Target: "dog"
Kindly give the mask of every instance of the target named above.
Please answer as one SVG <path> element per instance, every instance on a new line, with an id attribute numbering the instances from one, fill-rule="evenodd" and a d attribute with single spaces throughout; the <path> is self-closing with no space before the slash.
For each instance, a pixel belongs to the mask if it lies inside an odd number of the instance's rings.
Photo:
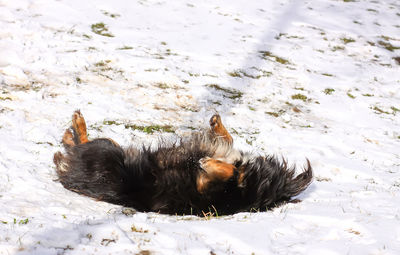
<path id="1" fill-rule="evenodd" d="M 254 155 L 233 148 L 233 139 L 222 123 L 221 118 L 217 113 L 210 118 L 210 128 L 200 131 L 179 139 L 174 143 L 160 142 L 156 149 L 143 145 L 123 148 L 110 138 L 88 139 L 85 119 L 78 109 L 72 116 L 72 126 L 65 131 L 62 140 L 66 153 L 56 152 L 53 157 L 58 179 L 66 189 L 98 200 L 133 208 L 145 212 L 156 212 L 165 214 L 194 215 L 203 216 L 210 212 L 220 215 L 226 215 L 240 212 L 266 210 L 288 201 L 306 189 L 312 181 L 313 173 L 309 160 L 301 173 L 295 177 L 295 168 L 288 166 L 286 160 L 271 156 Z"/>

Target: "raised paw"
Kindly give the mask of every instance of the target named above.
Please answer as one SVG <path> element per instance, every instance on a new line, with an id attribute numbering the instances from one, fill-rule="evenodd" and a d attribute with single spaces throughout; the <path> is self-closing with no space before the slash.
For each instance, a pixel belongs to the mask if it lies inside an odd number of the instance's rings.
<path id="1" fill-rule="evenodd" d="M 212 116 L 209 122 L 210 124 L 211 131 L 218 137 L 220 137 L 227 141 L 230 145 L 231 144 L 233 143 L 233 139 L 222 123 L 222 121 L 220 115 L 216 114 Z"/>
<path id="2" fill-rule="evenodd" d="M 72 147 L 76 145 L 74 139 L 74 137 L 70 129 L 67 129 L 64 134 L 62 140 L 63 145 L 67 148 Z"/>
<path id="3" fill-rule="evenodd" d="M 76 141 L 77 142 L 80 144 L 83 144 L 88 142 L 86 124 L 85 120 L 83 116 L 80 111 L 81 110 L 76 110 L 73 115 L 72 118 L 72 129 L 73 129 Z"/>

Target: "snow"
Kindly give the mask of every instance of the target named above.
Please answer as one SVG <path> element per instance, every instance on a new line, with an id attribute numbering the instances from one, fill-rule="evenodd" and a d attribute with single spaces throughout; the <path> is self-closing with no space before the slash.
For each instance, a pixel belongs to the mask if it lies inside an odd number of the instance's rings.
<path id="1" fill-rule="evenodd" d="M 0 254 L 398 254 L 400 250 L 400 62 L 394 58 L 400 57 L 400 5 L 397 0 L 367 1 L 320 0 L 232 1 L 96 0 L 39 0 L 0 1 L 0 205 Z M 282 206 L 266 212 L 239 213 L 235 215 L 200 218 L 192 216 L 171 216 L 152 213 L 128 212 L 125 208 L 89 199 L 66 190 L 57 182 L 52 159 L 52 154 L 61 149 L 60 140 L 63 131 L 69 126 L 72 112 L 80 108 L 88 123 L 90 137 L 107 136 L 124 145 L 135 143 L 156 143 L 160 133 L 149 134 L 128 128 L 122 124 L 153 125 L 173 125 L 176 134 L 161 134 L 169 138 L 207 126 L 209 117 L 217 110 L 234 138 L 236 147 L 254 152 L 281 155 L 300 166 L 309 158 L 315 171 L 315 181 L 299 198 L 302 202 Z M 92 25 L 104 23 L 103 36 L 92 32 Z"/>

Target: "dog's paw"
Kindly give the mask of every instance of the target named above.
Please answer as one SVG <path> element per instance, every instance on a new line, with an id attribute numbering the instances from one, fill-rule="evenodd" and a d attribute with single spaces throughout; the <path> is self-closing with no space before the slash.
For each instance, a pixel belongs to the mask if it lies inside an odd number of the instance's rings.
<path id="1" fill-rule="evenodd" d="M 74 132 L 77 136 L 75 141 L 80 144 L 87 143 L 88 141 L 87 134 L 86 123 L 84 118 L 80 111 L 81 110 L 76 110 L 73 115 L 72 118 L 72 128 Z"/>
<path id="2" fill-rule="evenodd" d="M 221 119 L 220 115 L 216 114 L 214 114 L 210 119 L 209 123 L 212 132 L 217 138 L 221 138 L 227 142 L 231 145 L 233 143 L 233 139 L 229 133 L 224 126 Z"/>
<path id="3" fill-rule="evenodd" d="M 76 132 L 77 130 L 78 134 L 82 133 L 82 129 L 84 129 L 86 132 L 86 124 L 82 114 L 81 114 L 80 110 L 76 110 L 73 114 L 72 119 L 72 127 Z"/>
<path id="4" fill-rule="evenodd" d="M 67 129 L 64 134 L 62 140 L 63 145 L 67 147 L 71 147 L 75 146 L 75 143 L 74 136 L 70 129 Z"/>
<path id="5" fill-rule="evenodd" d="M 214 127 L 218 126 L 219 123 L 221 123 L 221 119 L 220 115 L 216 114 L 214 114 L 210 119 L 209 123 L 211 128 L 216 128 Z"/>

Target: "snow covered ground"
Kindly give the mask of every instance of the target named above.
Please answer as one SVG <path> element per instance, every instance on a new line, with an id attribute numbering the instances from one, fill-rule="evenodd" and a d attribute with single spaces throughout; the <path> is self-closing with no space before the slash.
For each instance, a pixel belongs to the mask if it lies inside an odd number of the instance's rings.
<path id="1" fill-rule="evenodd" d="M 307 254 L 400 254 L 400 3 L 396 0 L 291 0 L 268 1 L 222 0 L 218 1 L 116 0 L 0 0 L 0 254 Z M 65 189 L 57 182 L 52 159 L 53 153 L 61 149 L 60 140 L 74 110 L 80 108 L 87 120 L 91 137 L 107 136 L 125 145 L 135 142 L 155 143 L 160 134 L 170 138 L 207 126 L 208 119 L 216 111 L 220 113 L 234 138 L 236 147 L 260 153 L 283 155 L 291 162 L 302 166 L 306 157 L 311 160 L 315 173 L 315 181 L 299 198 L 302 202 L 283 206 L 267 212 L 240 213 L 232 216 L 201 218 L 190 216 L 170 216 L 151 213 L 135 213 L 131 210 L 80 196 Z M 167 132 L 166 125 L 172 125 L 173 133 Z M 162 129 L 153 133 L 147 132 L 153 128 Z"/>

